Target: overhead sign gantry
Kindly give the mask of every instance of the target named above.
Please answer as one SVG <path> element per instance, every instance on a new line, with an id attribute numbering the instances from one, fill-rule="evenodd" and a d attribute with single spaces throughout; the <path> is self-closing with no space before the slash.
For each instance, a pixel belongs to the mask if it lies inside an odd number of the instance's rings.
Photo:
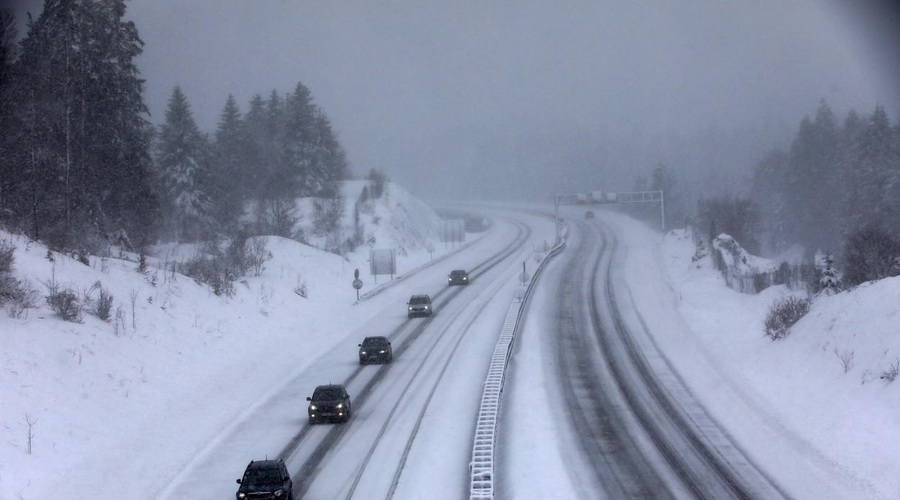
<path id="1" fill-rule="evenodd" d="M 660 228 L 665 231 L 664 191 L 613 192 L 593 191 L 589 193 L 567 194 L 557 194 L 554 198 L 554 203 L 556 227 L 556 242 L 559 243 L 560 239 L 560 228 L 559 205 L 585 205 L 608 204 L 637 203 L 658 203 L 660 207 Z"/>

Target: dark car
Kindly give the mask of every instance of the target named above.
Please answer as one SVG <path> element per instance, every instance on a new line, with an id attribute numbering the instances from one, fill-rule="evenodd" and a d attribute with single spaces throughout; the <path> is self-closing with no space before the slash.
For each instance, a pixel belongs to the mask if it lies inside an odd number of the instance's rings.
<path id="1" fill-rule="evenodd" d="M 463 270 L 454 270 L 449 273 L 448 279 L 448 286 L 457 285 L 467 285 L 469 282 L 469 275 L 467 271 Z"/>
<path id="2" fill-rule="evenodd" d="M 411 318 L 419 316 L 433 316 L 433 311 L 432 302 L 429 295 L 414 295 L 409 299 L 408 306 L 408 317 Z"/>
<path id="3" fill-rule="evenodd" d="M 585 219 L 593 219 L 595 218 L 595 214 L 593 211 L 589 210 L 585 212 Z"/>
<path id="4" fill-rule="evenodd" d="M 371 336 L 365 338 L 359 346 L 359 364 L 365 364 L 374 362 L 381 363 L 390 363 L 392 360 L 392 349 L 390 341 L 386 337 L 380 336 Z"/>
<path id="5" fill-rule="evenodd" d="M 343 385 L 334 384 L 336 385 L 322 385 L 317 387 L 314 392 L 312 397 L 306 397 L 310 402 L 308 407 L 309 423 L 314 424 L 324 420 L 346 422 L 350 419 L 352 410 L 351 407 L 350 397 Z"/>
<path id="6" fill-rule="evenodd" d="M 283 460 L 272 460 L 250 461 L 242 478 L 236 481 L 240 486 L 236 494 L 237 500 L 276 499 L 280 500 L 284 499 L 293 500 L 292 481 Z"/>

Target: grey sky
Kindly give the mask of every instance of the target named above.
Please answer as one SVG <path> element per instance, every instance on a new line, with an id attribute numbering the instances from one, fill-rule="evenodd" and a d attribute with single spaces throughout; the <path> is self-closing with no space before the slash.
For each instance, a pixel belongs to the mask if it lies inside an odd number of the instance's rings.
<path id="1" fill-rule="evenodd" d="M 878 6 L 878 2 L 771 0 L 496 2 L 482 1 L 424 2 L 418 1 L 130 0 L 127 9 L 146 45 L 138 62 L 146 82 L 145 97 L 155 123 L 160 123 L 174 84 L 182 85 L 201 129 L 212 132 L 227 95 L 233 93 L 244 111 L 252 94 L 286 93 L 302 80 L 331 119 L 357 175 L 377 167 L 421 197 L 516 198 L 595 188 L 620 189 L 629 187 L 635 171 L 647 171 L 660 161 L 680 169 L 680 163 L 713 161 L 690 151 L 684 142 L 709 140 L 734 128 L 758 127 L 760 136 L 789 140 L 803 115 L 812 114 L 823 96 L 842 118 L 849 106 L 868 114 L 876 104 L 885 104 L 893 120 L 897 117 L 900 64 L 889 25 L 876 24 L 897 13 L 884 8 L 847 11 L 847 4 Z"/>

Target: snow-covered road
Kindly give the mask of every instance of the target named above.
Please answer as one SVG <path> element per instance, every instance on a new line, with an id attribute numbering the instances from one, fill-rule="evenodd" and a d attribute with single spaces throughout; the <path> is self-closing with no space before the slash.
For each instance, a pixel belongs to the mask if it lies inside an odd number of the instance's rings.
<path id="1" fill-rule="evenodd" d="M 130 326 L 114 337 L 109 324 L 87 318 L 84 324 L 70 325 L 51 318 L 2 319 L 9 328 L 0 389 L 13 406 L 2 415 L 4 443 L 0 472 L 0 498 L 225 498 L 234 495 L 236 479 L 251 459 L 283 457 L 294 477 L 295 491 L 305 498 L 466 498 L 473 432 L 487 367 L 509 305 L 518 292 L 522 262 L 531 273 L 554 238 L 554 223 L 531 210 L 482 206 L 495 225 L 466 246 L 354 305 L 348 288 L 353 266 L 332 255 L 275 237 L 269 243 L 275 257 L 261 277 L 247 279 L 235 298 L 224 300 L 188 280 L 171 278 L 155 284 L 136 274 L 130 261 L 114 261 L 92 268 L 61 257 L 52 269 L 45 262 L 46 249 L 23 243 L 15 264 L 40 281 L 56 272 L 79 284 L 102 280 L 119 297 L 134 294 Z M 671 467 L 672 454 L 696 454 L 686 442 L 699 437 L 741 485 L 726 496 L 820 498 L 888 498 L 891 481 L 875 482 L 846 466 L 824 440 L 788 424 L 803 409 L 771 406 L 782 394 L 741 383 L 751 377 L 731 369 L 744 355 L 771 345 L 732 336 L 727 344 L 702 322 L 713 317 L 722 325 L 722 311 L 686 311 L 684 306 L 701 303 L 681 294 L 686 277 L 670 273 L 660 234 L 622 215 L 598 213 L 598 222 L 619 242 L 623 258 L 602 257 L 599 269 L 584 265 L 603 254 L 603 238 L 591 240 L 581 210 L 562 211 L 573 225 L 572 246 L 548 267 L 533 295 L 511 362 L 502 407 L 496 483 L 497 498 L 618 498 L 625 495 L 684 498 L 716 496 L 717 472 L 686 471 Z M 625 379 L 642 378 L 640 364 L 647 364 L 668 393 L 685 391 L 675 399 L 688 419 L 660 433 L 680 440 L 661 453 L 645 418 L 628 417 L 627 406 L 655 398 L 644 390 L 628 397 L 614 372 L 625 370 Z M 349 424 L 308 426 L 305 399 L 319 383 L 346 383 L 356 404 Z M 628 367 L 616 369 L 607 357 L 594 355 L 602 341 L 578 333 L 595 329 L 616 330 L 610 311 L 616 309 L 642 354 Z M 390 367 L 357 365 L 357 343 L 367 335 L 391 336 L 397 357 Z M 412 293 L 431 293 L 439 310 L 433 319 L 406 319 L 405 303 Z M 724 313 L 743 314 L 735 326 L 755 329 L 742 301 L 767 298 L 731 297 Z M 455 267 L 473 270 L 474 281 L 466 287 L 446 287 L 446 273 Z M 608 272 L 617 304 L 604 305 L 610 298 L 589 281 Z M 495 257 L 522 235 L 521 225 L 531 228 L 527 240 L 494 266 Z M 23 414 L 34 423 L 34 451 L 25 454 Z M 299 299 L 294 290 L 301 279 L 309 284 L 310 298 Z M 721 284 L 713 282 L 702 290 L 721 295 Z M 676 438 L 687 427 L 698 436 Z M 627 354 L 627 342 L 610 346 Z M 759 487 L 769 480 L 776 493 Z"/>

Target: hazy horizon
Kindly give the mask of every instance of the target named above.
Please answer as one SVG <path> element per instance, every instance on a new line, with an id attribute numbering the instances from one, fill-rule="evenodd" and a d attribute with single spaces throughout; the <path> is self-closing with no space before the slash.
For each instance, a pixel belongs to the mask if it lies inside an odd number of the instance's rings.
<path id="1" fill-rule="evenodd" d="M 468 2 L 424 6 L 410 2 L 336 2 L 131 0 L 125 5 L 146 46 L 137 61 L 146 84 L 144 96 L 154 124 L 161 124 L 174 85 L 182 86 L 200 128 L 212 134 L 228 94 L 234 95 L 244 113 L 253 94 L 288 93 L 302 81 L 332 122 L 357 176 L 375 167 L 422 198 L 547 199 L 555 192 L 628 189 L 634 177 L 663 162 L 689 182 L 713 168 L 723 173 L 714 190 L 730 184 L 767 148 L 788 145 L 802 116 L 813 114 L 824 97 L 841 119 L 850 108 L 867 115 L 880 103 L 896 121 L 900 100 L 900 70 L 890 20 L 900 17 L 887 3 L 871 3 L 852 9 L 835 1 L 806 3 L 769 1 L 735 5 L 709 1 L 680 5 L 665 3 L 566 2 L 552 7 L 535 1 L 514 6 Z M 37 16 L 41 2 L 11 1 L 19 15 L 27 9 Z"/>

